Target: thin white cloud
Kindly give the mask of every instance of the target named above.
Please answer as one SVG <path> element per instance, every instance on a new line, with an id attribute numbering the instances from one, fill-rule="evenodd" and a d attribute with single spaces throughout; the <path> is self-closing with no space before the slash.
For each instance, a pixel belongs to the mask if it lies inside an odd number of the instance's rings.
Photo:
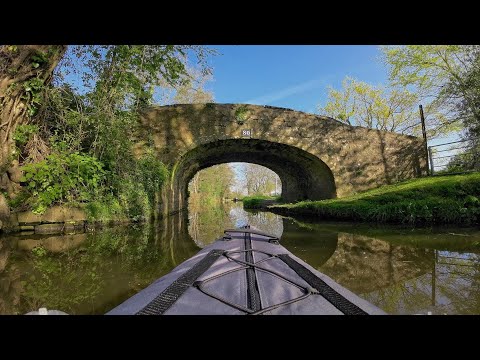
<path id="1" fill-rule="evenodd" d="M 325 85 L 325 79 L 318 79 L 314 80 L 310 80 L 306 82 L 295 85 L 273 93 L 265 95 L 245 101 L 244 103 L 264 105 L 286 98 L 296 94 L 300 93 Z"/>

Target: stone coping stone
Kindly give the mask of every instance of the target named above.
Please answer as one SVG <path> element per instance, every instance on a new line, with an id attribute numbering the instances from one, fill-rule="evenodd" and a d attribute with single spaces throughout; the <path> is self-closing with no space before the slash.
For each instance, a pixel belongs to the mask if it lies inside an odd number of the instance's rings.
<path id="1" fill-rule="evenodd" d="M 83 222 L 87 220 L 86 214 L 82 209 L 78 208 L 69 207 L 61 206 L 53 206 L 55 207 L 48 208 L 45 213 L 41 215 L 35 214 L 32 211 L 22 212 L 17 213 L 19 225 L 34 225 L 54 223 L 74 223 Z"/>

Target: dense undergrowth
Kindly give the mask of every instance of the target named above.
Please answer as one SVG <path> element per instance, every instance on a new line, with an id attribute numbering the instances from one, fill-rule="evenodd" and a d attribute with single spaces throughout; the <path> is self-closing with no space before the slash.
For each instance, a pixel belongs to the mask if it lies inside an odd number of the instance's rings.
<path id="1" fill-rule="evenodd" d="M 60 50 L 53 46 L 32 48 L 23 46 L 0 47 L 0 55 L 8 55 L 10 69 L 0 73 L 0 79 L 11 79 L 6 75 L 18 72 L 15 63 L 23 63 L 28 77 L 12 82 L 7 95 L 19 88 L 18 99 L 9 98 L 19 114 L 25 106 L 29 110 L 16 120 L 12 127 L 8 121 L 8 129 L 12 134 L 10 143 L 3 150 L 0 173 L 8 172 L 8 177 L 2 176 L 0 198 L 8 201 L 9 210 L 2 208 L 2 214 L 18 211 L 32 211 L 40 215 L 54 205 L 80 207 L 86 210 L 88 218 L 95 221 L 126 220 L 140 221 L 152 217 L 157 209 L 159 193 L 170 172 L 158 158 L 158 150 L 153 147 L 154 142 L 149 134 L 141 134 L 139 120 L 144 110 L 153 104 L 199 102 L 212 101 L 212 96 L 201 88 L 212 72 L 206 59 L 216 51 L 202 46 L 169 45 L 79 45 L 61 48 L 62 53 L 56 61 L 50 61 L 50 52 Z M 44 73 L 38 72 L 45 67 Z"/>
<path id="2" fill-rule="evenodd" d="M 42 161 L 27 163 L 23 166 L 22 187 L 21 193 L 10 201 L 10 206 L 17 210 L 31 210 L 35 213 L 42 214 L 48 207 L 65 204 L 71 206 L 84 208 L 90 220 L 104 222 L 112 220 L 129 220 L 139 221 L 151 218 L 155 207 L 156 196 L 168 174 L 168 170 L 162 162 L 158 160 L 152 152 L 147 152 L 137 159 L 132 155 L 128 158 L 128 166 L 123 165 L 120 169 L 110 162 L 99 160 L 96 156 L 80 151 L 72 151 L 66 142 L 56 142 L 52 139 L 49 153 Z"/>

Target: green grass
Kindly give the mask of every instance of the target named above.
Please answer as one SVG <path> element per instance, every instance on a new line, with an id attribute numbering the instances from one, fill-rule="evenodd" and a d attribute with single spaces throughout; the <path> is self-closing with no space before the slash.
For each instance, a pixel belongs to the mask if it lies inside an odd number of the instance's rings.
<path id="1" fill-rule="evenodd" d="M 370 222 L 393 223 L 416 225 L 450 224 L 463 225 L 475 225 L 480 223 L 480 172 L 462 175 L 438 176 L 411 180 L 393 185 L 385 186 L 344 198 L 318 201 L 305 201 L 293 204 L 275 205 L 269 206 L 269 210 L 280 214 L 309 216 L 328 219 Z"/>
<path id="2" fill-rule="evenodd" d="M 246 209 L 258 209 L 263 207 L 263 202 L 266 200 L 281 201 L 281 197 L 279 196 L 269 196 L 257 195 L 255 196 L 249 196 L 245 197 L 242 199 L 243 203 L 243 207 Z"/>

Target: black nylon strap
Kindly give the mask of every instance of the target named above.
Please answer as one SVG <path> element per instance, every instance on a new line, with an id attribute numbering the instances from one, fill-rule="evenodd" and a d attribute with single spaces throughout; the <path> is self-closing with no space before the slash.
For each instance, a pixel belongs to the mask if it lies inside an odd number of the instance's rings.
<path id="1" fill-rule="evenodd" d="M 276 256 L 284 262 L 304 280 L 311 286 L 318 291 L 321 296 L 322 296 L 343 313 L 347 315 L 369 315 L 367 313 L 344 297 L 309 270 L 289 256 L 288 254 L 281 254 Z"/>
<path id="2" fill-rule="evenodd" d="M 247 307 L 255 312 L 256 312 L 262 309 L 260 294 L 258 289 L 258 285 L 256 279 L 255 267 L 250 266 L 246 269 L 247 285 Z M 245 232 L 244 237 L 244 244 L 246 252 L 245 253 L 245 260 L 247 263 L 254 264 L 254 259 L 252 251 L 252 242 L 250 233 Z"/>
<path id="3" fill-rule="evenodd" d="M 213 265 L 213 263 L 225 252 L 222 250 L 211 250 L 207 255 L 198 262 L 171 284 L 161 293 L 141 310 L 135 314 L 137 315 L 161 315 L 166 312 L 201 275 Z"/>

